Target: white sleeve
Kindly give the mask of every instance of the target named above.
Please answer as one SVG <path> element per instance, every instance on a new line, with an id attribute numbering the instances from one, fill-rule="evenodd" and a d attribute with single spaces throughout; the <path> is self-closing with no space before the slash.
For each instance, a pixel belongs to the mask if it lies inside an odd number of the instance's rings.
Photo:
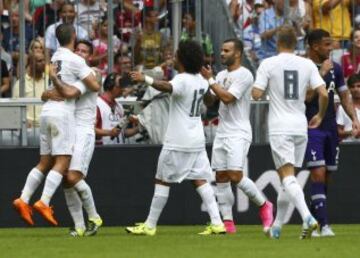
<path id="1" fill-rule="evenodd" d="M 266 60 L 264 60 L 260 65 L 257 71 L 256 75 L 256 79 L 254 83 L 254 88 L 259 88 L 257 89 L 265 90 L 267 87 L 269 79 L 269 74 L 267 70 L 266 64 Z"/>
<path id="2" fill-rule="evenodd" d="M 79 81 L 77 81 L 74 83 L 70 85 L 73 86 L 78 89 L 81 93 L 82 96 L 87 90 L 87 89 L 83 82 Z"/>
<path id="3" fill-rule="evenodd" d="M 253 75 L 249 74 L 248 75 L 237 78 L 236 79 L 230 86 L 228 92 L 232 94 L 236 99 L 240 99 L 249 88 L 252 87 L 254 81 L 252 76 Z"/>
<path id="4" fill-rule="evenodd" d="M 172 86 L 172 94 L 170 95 L 177 96 L 181 96 L 183 94 L 184 90 L 184 85 L 183 81 L 181 77 L 183 77 L 180 75 L 176 75 L 170 82 L 170 83 Z"/>
<path id="5" fill-rule="evenodd" d="M 88 76 L 90 76 L 88 75 L 94 71 L 86 64 L 86 63 L 84 59 L 80 58 L 78 58 L 75 62 L 73 71 L 76 76 L 81 80 L 82 80 Z"/>
<path id="6" fill-rule="evenodd" d="M 344 126 L 345 122 L 344 124 L 344 119 L 342 110 L 343 110 L 342 106 L 340 105 L 338 108 L 336 115 L 336 122 L 339 126 L 340 125 Z"/>
<path id="7" fill-rule="evenodd" d="M 315 89 L 322 85 L 325 85 L 325 83 L 318 70 L 314 63 L 311 62 L 311 68 L 310 83 L 310 87 L 311 89 Z"/>

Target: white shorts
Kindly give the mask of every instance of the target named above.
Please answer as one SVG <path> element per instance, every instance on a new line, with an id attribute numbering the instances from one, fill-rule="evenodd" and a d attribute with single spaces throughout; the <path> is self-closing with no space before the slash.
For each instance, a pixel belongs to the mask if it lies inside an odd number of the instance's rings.
<path id="1" fill-rule="evenodd" d="M 242 137 L 237 136 L 233 137 L 216 137 L 213 143 L 212 156 L 212 163 L 211 163 L 213 170 L 218 171 L 224 171 L 228 170 L 239 171 L 243 171 L 246 159 L 251 143 L 247 140 Z"/>
<path id="2" fill-rule="evenodd" d="M 289 163 L 296 167 L 301 167 L 303 163 L 305 153 L 307 145 L 307 135 L 270 135 L 269 137 L 272 154 L 276 169 L 277 169 Z"/>
<path id="3" fill-rule="evenodd" d="M 78 171 L 82 173 L 86 178 L 88 170 L 93 154 L 95 146 L 95 133 L 94 128 L 76 126 L 76 136 L 74 148 L 69 168 L 69 170 L 74 171 Z"/>
<path id="4" fill-rule="evenodd" d="M 185 180 L 206 180 L 210 182 L 212 172 L 207 154 L 205 150 L 197 152 L 185 152 L 172 150 L 162 149 L 158 161 L 157 170 L 155 178 L 160 180 L 164 182 L 173 183 L 179 183 Z"/>
<path id="5" fill-rule="evenodd" d="M 60 113 L 56 115 L 44 115 L 40 116 L 40 155 L 49 155 L 53 156 L 62 155 L 72 155 L 73 151 L 73 147 L 75 140 L 75 130 L 74 115 L 67 113 Z"/>

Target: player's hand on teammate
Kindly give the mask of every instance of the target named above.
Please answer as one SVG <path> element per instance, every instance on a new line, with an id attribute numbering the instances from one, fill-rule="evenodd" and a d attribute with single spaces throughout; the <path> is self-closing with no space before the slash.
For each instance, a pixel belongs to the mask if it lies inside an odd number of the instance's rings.
<path id="1" fill-rule="evenodd" d="M 319 127 L 321 123 L 323 118 L 318 114 L 314 115 L 316 116 L 313 116 L 309 122 L 309 123 L 308 127 L 312 129 L 315 128 Z"/>
<path id="2" fill-rule="evenodd" d="M 210 66 L 205 67 L 204 65 L 201 70 L 201 75 L 207 80 L 213 77 L 213 72 Z"/>
<path id="3" fill-rule="evenodd" d="M 49 90 L 45 92 L 44 93 L 42 97 L 43 100 L 45 101 L 49 100 L 58 101 L 63 101 L 65 100 L 63 96 L 61 95 L 60 94 L 56 89 L 51 89 L 53 90 Z"/>
<path id="4" fill-rule="evenodd" d="M 137 82 L 143 82 L 145 81 L 145 77 L 144 74 L 140 73 L 142 72 L 135 71 L 133 71 L 129 73 L 132 81 Z"/>
<path id="5" fill-rule="evenodd" d="M 324 77 L 332 68 L 333 70 L 334 65 L 333 67 L 333 62 L 329 59 L 328 59 L 323 62 L 319 71 L 321 76 Z"/>

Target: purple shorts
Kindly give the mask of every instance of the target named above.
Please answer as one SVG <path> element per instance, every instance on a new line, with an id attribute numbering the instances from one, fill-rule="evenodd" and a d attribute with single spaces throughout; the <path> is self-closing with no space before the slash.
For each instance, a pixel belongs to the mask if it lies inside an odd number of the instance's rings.
<path id="1" fill-rule="evenodd" d="M 337 171 L 338 155 L 338 136 L 336 130 L 328 130 L 312 129 L 308 129 L 308 143 L 305 156 L 306 164 L 307 168 L 313 168 L 322 166 L 326 166 L 327 171 Z"/>

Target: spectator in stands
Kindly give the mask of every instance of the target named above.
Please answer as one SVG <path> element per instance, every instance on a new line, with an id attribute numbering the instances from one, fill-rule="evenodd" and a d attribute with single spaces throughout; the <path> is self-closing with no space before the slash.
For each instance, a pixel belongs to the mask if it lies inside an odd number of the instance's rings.
<path id="1" fill-rule="evenodd" d="M 355 73 L 359 73 L 360 71 L 360 28 L 354 29 L 351 35 L 351 43 L 349 48 L 347 52 L 346 51 L 342 57 L 342 65 L 345 78 L 346 78 Z"/>
<path id="2" fill-rule="evenodd" d="M 129 0 L 122 0 L 114 10 L 114 19 L 116 27 L 115 33 L 121 41 L 129 43 L 131 38 L 135 31 L 140 29 L 141 23 L 141 15 L 140 6 L 142 9 L 142 4 L 141 6 L 133 4 L 135 1 Z"/>
<path id="3" fill-rule="evenodd" d="M 261 38 L 261 51 L 258 52 L 258 56 L 260 60 L 269 57 L 276 55 L 277 51 L 276 44 L 276 34 L 278 30 L 284 23 L 284 0 L 274 0 L 274 5 L 270 7 L 263 12 L 260 17 L 259 24 L 259 31 Z"/>
<path id="4" fill-rule="evenodd" d="M 18 11 L 15 11 L 11 13 L 11 26 L 7 28 L 3 31 L 3 45 L 5 50 L 11 54 L 14 67 L 16 67 L 17 64 L 19 59 L 20 51 L 20 26 L 19 15 Z M 30 43 L 33 37 L 33 33 L 31 24 L 25 23 L 25 49 L 28 49 Z"/>
<path id="5" fill-rule="evenodd" d="M 30 0 L 22 0 L 24 3 L 24 10 L 25 18 L 26 22 L 32 23 L 32 15 L 30 13 Z M 11 13 L 18 12 L 19 10 L 19 0 L 12 0 L 11 3 Z"/>
<path id="6" fill-rule="evenodd" d="M 54 0 L 42 7 L 38 7 L 35 11 L 33 16 L 34 18 L 34 26 L 38 36 L 44 37 L 45 32 L 48 27 L 58 21 L 60 17 L 59 13 L 62 6 L 65 2 L 65 0 Z"/>
<path id="7" fill-rule="evenodd" d="M 294 28 L 296 32 L 298 42 L 297 44 L 296 51 L 297 49 L 297 54 L 305 56 L 305 50 L 306 48 L 304 39 L 306 34 L 306 32 L 310 30 L 310 26 L 312 21 L 311 17 L 312 13 L 310 12 L 309 5 L 303 0 L 290 0 L 289 3 L 290 4 L 289 8 L 290 8 L 288 16 L 290 20 L 291 24 Z"/>
<path id="8" fill-rule="evenodd" d="M 261 39 L 259 29 L 259 18 L 261 14 L 264 10 L 264 6 L 261 0 L 256 0 L 255 3 L 254 8 L 254 12 L 251 18 L 251 22 L 250 26 L 247 26 L 243 31 L 243 36 L 242 36 L 244 44 L 244 51 L 250 58 L 250 60 L 254 67 L 258 66 L 259 57 L 258 59 L 258 52 L 261 51 Z"/>
<path id="9" fill-rule="evenodd" d="M 95 32 L 94 27 L 99 23 L 100 19 L 104 14 L 105 10 L 104 7 L 105 7 L 100 1 L 94 0 L 81 0 L 76 6 L 77 16 L 77 20 L 78 24 L 82 26 L 88 33 L 90 35 L 90 39 L 95 37 Z"/>
<path id="10" fill-rule="evenodd" d="M 102 21 L 99 24 L 99 28 L 97 31 L 98 35 L 96 37 L 92 42 L 94 50 L 94 53 L 91 59 L 91 64 L 98 67 L 100 69 L 101 73 L 101 74 L 106 76 L 108 67 L 107 63 L 108 39 L 108 22 L 107 17 L 103 17 Z M 113 34 L 112 39 L 113 46 L 112 48 L 113 52 L 117 52 L 120 48 L 121 44 L 120 40 L 114 35 Z"/>
<path id="11" fill-rule="evenodd" d="M 124 55 L 123 53 L 119 52 L 114 56 L 114 72 L 118 74 L 128 73 L 132 70 L 131 59 L 128 55 Z"/>
<path id="12" fill-rule="evenodd" d="M 41 98 L 42 93 L 47 89 L 48 85 L 48 78 L 45 72 L 45 57 L 44 53 L 37 51 L 38 52 L 33 52 L 29 55 L 28 60 L 30 65 L 26 66 L 25 82 L 24 97 L 31 98 Z M 28 139 L 30 145 L 39 145 L 39 129 L 40 121 L 41 105 L 28 105 L 27 108 L 26 118 L 27 120 L 27 127 L 31 128 L 28 132 Z M 20 97 L 20 80 L 17 80 L 14 86 L 13 93 L 13 97 Z"/>
<path id="13" fill-rule="evenodd" d="M 1 79 L 0 97 L 8 97 L 10 94 L 10 77 L 9 72 L 7 68 L 7 65 L 5 61 L 1 59 L 1 65 L 0 63 L 1 72 L 0 81 Z"/>
<path id="14" fill-rule="evenodd" d="M 314 28 L 320 28 L 330 32 L 331 37 L 335 40 L 334 43 L 334 48 L 347 48 L 348 46 L 351 30 L 351 16 L 349 10 L 351 6 L 351 0 L 313 0 L 313 16 Z"/>
<path id="15" fill-rule="evenodd" d="M 357 28 L 359 29 L 360 27 L 360 0 L 356 0 L 356 5 L 355 5 L 353 10 L 351 11 L 353 11 L 354 23 L 354 29 Z"/>
<path id="16" fill-rule="evenodd" d="M 189 40 L 195 40 L 196 36 L 196 19 L 194 10 L 190 10 L 184 13 L 182 22 L 183 24 L 183 30 L 181 34 L 180 40 L 182 41 Z M 209 35 L 203 32 L 201 34 L 201 45 L 203 49 L 205 57 L 205 64 L 212 64 L 214 60 L 214 54 L 213 45 Z"/>
<path id="17" fill-rule="evenodd" d="M 340 138 L 341 139 L 345 141 L 352 141 L 359 140 L 359 138 L 355 138 L 352 129 L 352 122 L 351 120 L 345 112 L 342 106 L 339 106 L 338 111 L 337 109 L 336 120 L 337 124 L 338 134 Z M 360 119 L 360 74 L 354 74 L 349 77 L 349 78 L 347 82 L 352 98 L 352 100 L 358 119 Z"/>
<path id="18" fill-rule="evenodd" d="M 45 38 L 46 54 L 47 61 L 48 63 L 52 54 L 59 46 L 59 44 L 56 38 L 55 31 L 56 27 L 62 23 L 73 24 L 76 32 L 77 38 L 78 40 L 83 39 L 88 39 L 89 37 L 87 31 L 85 30 L 80 26 L 76 24 L 75 19 L 76 15 L 75 8 L 73 4 L 69 2 L 65 2 L 62 6 L 60 10 L 60 21 L 53 24 L 48 27 L 45 34 Z"/>
<path id="19" fill-rule="evenodd" d="M 226 1 L 229 6 L 230 13 L 233 19 L 233 20 L 241 30 L 244 29 L 251 24 L 251 21 L 254 9 L 255 0 L 228 0 Z M 260 3 L 257 0 L 258 4 Z"/>
<path id="20" fill-rule="evenodd" d="M 9 73 L 11 73 L 12 67 L 12 59 L 11 55 L 7 52 L 5 50 L 3 47 L 3 36 L 0 28 L 0 52 L 1 60 L 4 60 L 6 63 L 7 69 Z"/>
<path id="21" fill-rule="evenodd" d="M 163 78 L 165 80 L 170 81 L 176 74 L 177 73 L 174 66 L 174 60 L 173 49 L 169 47 L 164 49 L 162 56 L 163 63 L 160 66 L 162 69 L 164 75 Z"/>
<path id="22" fill-rule="evenodd" d="M 96 144 L 101 145 L 116 144 L 120 144 L 124 143 L 124 138 L 132 136 L 137 133 L 137 128 L 133 129 L 127 129 L 128 119 L 124 112 L 123 106 L 116 102 L 116 98 L 122 96 L 124 88 L 130 86 L 130 80 L 128 76 L 121 76 L 115 73 L 110 73 L 106 78 L 103 85 L 104 93 L 99 96 L 97 102 L 96 125 L 95 131 L 96 133 Z"/>
<path id="23" fill-rule="evenodd" d="M 135 65 L 143 64 L 144 69 L 149 70 L 160 64 L 162 51 L 164 47 L 164 41 L 161 32 L 157 31 L 158 17 L 158 11 L 148 7 L 145 11 L 144 28 L 143 33 L 138 33 L 134 50 L 135 58 Z"/>

